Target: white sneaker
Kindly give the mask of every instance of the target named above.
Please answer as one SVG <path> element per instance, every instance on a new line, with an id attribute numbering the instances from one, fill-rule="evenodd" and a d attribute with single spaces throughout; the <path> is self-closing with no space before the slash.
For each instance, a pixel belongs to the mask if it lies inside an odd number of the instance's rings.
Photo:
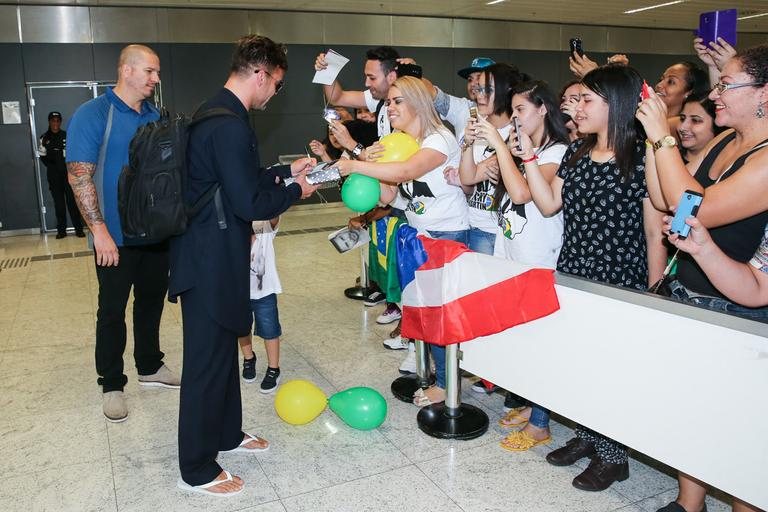
<path id="1" fill-rule="evenodd" d="M 386 308 L 384 312 L 377 317 L 376 322 L 383 325 L 391 323 L 400 319 L 402 315 L 401 310 L 395 304 L 391 304 Z"/>
<path id="2" fill-rule="evenodd" d="M 416 359 L 415 344 L 413 343 L 408 343 L 408 355 L 402 363 L 399 368 L 399 372 L 404 375 L 415 374 L 417 369 Z"/>
<path id="3" fill-rule="evenodd" d="M 399 335 L 394 338 L 389 338 L 384 341 L 383 345 L 386 349 L 393 350 L 405 350 L 409 348 L 410 343 L 401 339 L 403 338 Z"/>

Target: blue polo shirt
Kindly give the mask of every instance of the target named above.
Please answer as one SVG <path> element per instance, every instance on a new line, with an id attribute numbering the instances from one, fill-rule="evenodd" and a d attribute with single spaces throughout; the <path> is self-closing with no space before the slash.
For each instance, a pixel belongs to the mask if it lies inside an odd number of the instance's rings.
<path id="1" fill-rule="evenodd" d="M 111 236 L 118 247 L 124 245 L 118 209 L 118 198 L 117 193 L 119 176 L 123 166 L 128 164 L 130 142 L 139 127 L 159 119 L 159 111 L 146 100 L 142 102 L 140 114 L 126 104 L 113 92 L 112 88 L 108 88 L 104 94 L 81 105 L 70 119 L 67 128 L 68 136 L 66 158 L 66 162 L 84 162 L 98 164 L 99 154 L 104 138 L 110 106 L 114 106 L 111 129 L 107 146 L 103 175 L 94 177 L 102 213 Z"/>

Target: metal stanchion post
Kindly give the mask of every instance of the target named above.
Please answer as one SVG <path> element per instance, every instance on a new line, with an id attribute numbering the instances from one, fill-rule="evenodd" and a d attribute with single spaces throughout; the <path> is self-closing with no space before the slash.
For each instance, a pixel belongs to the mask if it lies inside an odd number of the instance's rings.
<path id="1" fill-rule="evenodd" d="M 489 418 L 484 411 L 474 406 L 461 403 L 460 394 L 460 381 L 458 351 L 458 344 L 446 345 L 446 399 L 444 403 L 435 404 L 422 408 L 417 415 L 417 422 L 421 430 L 430 436 L 439 438 L 467 440 L 476 438 L 482 435 L 487 431 L 489 424 Z"/>
<path id="2" fill-rule="evenodd" d="M 344 290 L 344 294 L 348 298 L 356 300 L 364 300 L 374 291 L 369 286 L 369 282 L 367 268 L 365 258 L 365 253 L 367 249 L 367 245 L 361 247 L 361 264 L 360 285 L 348 288 Z"/>
<path id="3" fill-rule="evenodd" d="M 412 402 L 414 393 L 419 389 L 425 389 L 434 383 L 434 378 L 431 374 L 429 363 L 429 352 L 424 342 L 420 340 L 415 340 L 417 374 L 413 375 L 402 376 L 394 380 L 391 385 L 391 390 L 394 396 L 400 400 L 406 402 Z"/>

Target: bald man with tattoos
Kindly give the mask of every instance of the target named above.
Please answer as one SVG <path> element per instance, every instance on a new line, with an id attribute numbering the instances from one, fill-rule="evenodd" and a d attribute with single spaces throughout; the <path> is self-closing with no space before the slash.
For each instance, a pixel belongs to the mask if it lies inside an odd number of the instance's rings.
<path id="1" fill-rule="evenodd" d="M 123 371 L 123 354 L 126 343 L 125 311 L 131 288 L 134 295 L 133 310 L 134 356 L 140 385 L 179 389 L 179 377 L 165 366 L 159 344 L 159 326 L 168 285 L 168 243 L 124 246 L 118 210 L 117 184 L 121 168 L 128 163 L 130 141 L 139 127 L 159 119 L 159 111 L 149 101 L 159 80 L 160 66 L 159 57 L 151 48 L 140 45 L 129 45 L 122 50 L 119 59 L 117 85 L 79 107 L 68 125 L 67 167 L 69 180 L 79 209 L 90 230 L 95 254 L 96 273 L 99 285 L 95 356 L 98 382 L 104 392 L 103 411 L 106 419 L 112 422 L 125 421 L 128 412 L 123 389 L 128 380 Z"/>

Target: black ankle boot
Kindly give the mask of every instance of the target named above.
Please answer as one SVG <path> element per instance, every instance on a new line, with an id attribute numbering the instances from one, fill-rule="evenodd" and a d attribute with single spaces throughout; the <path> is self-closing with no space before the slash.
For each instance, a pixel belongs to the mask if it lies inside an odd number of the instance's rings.
<path id="1" fill-rule="evenodd" d="M 586 491 L 601 491 L 610 487 L 613 482 L 626 480 L 629 476 L 628 462 L 618 464 L 608 463 L 601 460 L 595 457 L 589 465 L 587 469 L 575 478 L 572 483 L 574 487 Z"/>
<path id="2" fill-rule="evenodd" d="M 555 466 L 568 466 L 585 457 L 591 457 L 595 454 L 594 443 L 575 437 L 568 441 L 564 447 L 555 450 L 551 452 L 546 456 L 546 460 L 551 464 Z"/>

